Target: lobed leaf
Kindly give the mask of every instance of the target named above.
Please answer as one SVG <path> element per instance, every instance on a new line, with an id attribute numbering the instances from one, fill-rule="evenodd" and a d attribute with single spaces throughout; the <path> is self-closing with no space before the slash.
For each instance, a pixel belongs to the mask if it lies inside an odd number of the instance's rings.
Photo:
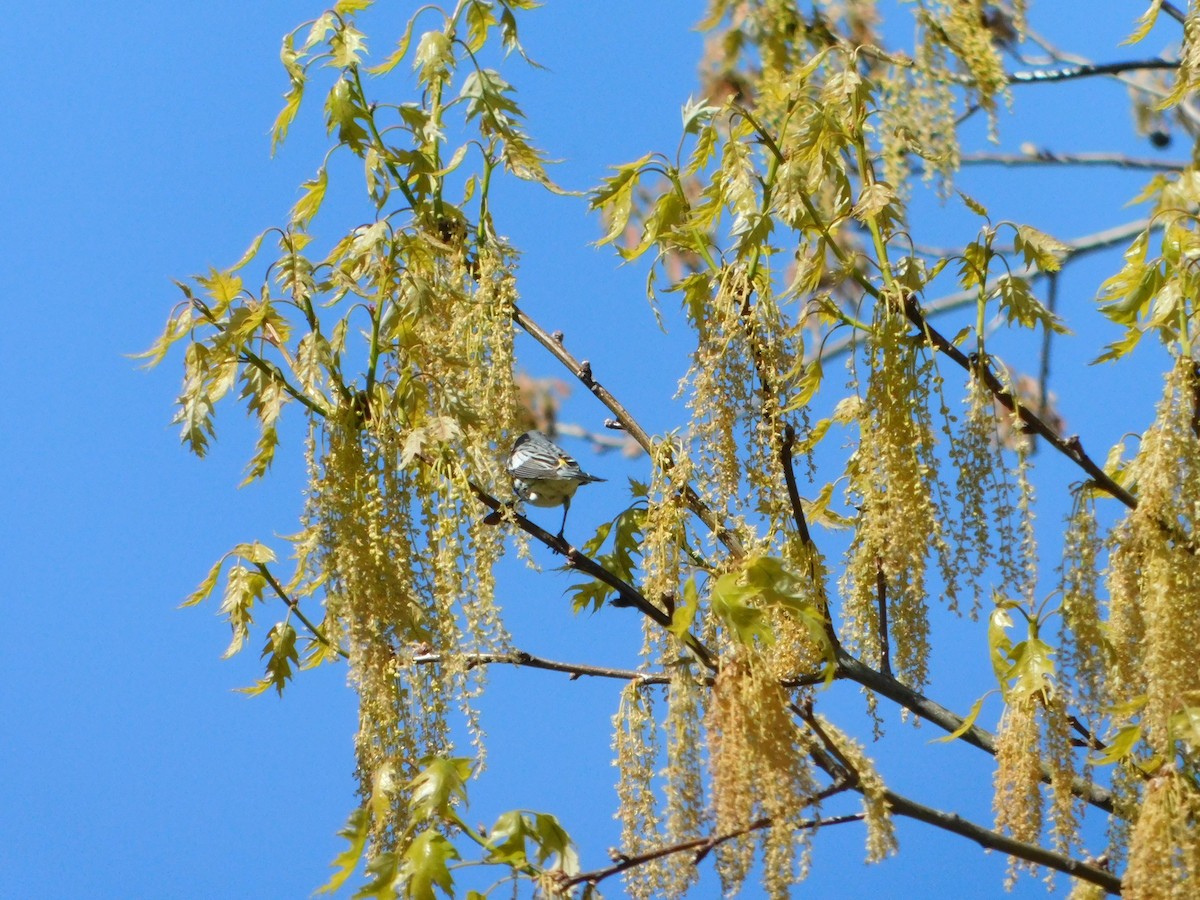
<path id="1" fill-rule="evenodd" d="M 344 838 L 350 845 L 335 857 L 331 864 L 336 870 L 327 882 L 316 890 L 316 894 L 331 894 L 336 892 L 354 872 L 363 856 L 369 832 L 370 818 L 368 811 L 365 807 L 360 807 L 351 813 L 344 827 L 338 831 L 338 836 Z"/>
<path id="2" fill-rule="evenodd" d="M 469 758 L 432 757 L 423 761 L 419 772 L 410 782 L 408 787 L 411 792 L 410 807 L 419 820 L 453 820 L 455 807 L 460 802 L 465 805 L 467 801 L 466 780 L 471 776 L 472 762 Z"/>
<path id="3" fill-rule="evenodd" d="M 459 853 L 444 835 L 434 829 L 427 829 L 417 835 L 409 846 L 404 850 L 398 875 L 405 888 L 405 897 L 414 900 L 436 900 L 435 885 L 449 896 L 453 896 L 453 881 L 447 863 L 460 858 Z"/>

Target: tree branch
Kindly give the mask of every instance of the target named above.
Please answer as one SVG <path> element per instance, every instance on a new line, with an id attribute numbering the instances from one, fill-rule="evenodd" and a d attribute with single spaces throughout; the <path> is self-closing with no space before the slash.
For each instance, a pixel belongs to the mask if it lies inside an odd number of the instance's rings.
<path id="1" fill-rule="evenodd" d="M 1031 152 L 1013 154 L 1009 153 L 980 152 L 961 155 L 960 162 L 965 165 L 974 164 L 995 164 L 1007 166 L 1031 166 L 1054 165 L 1087 166 L 1107 166 L 1124 169 L 1163 171 L 1182 171 L 1188 164 L 1184 162 L 1133 157 L 1116 153 L 1060 153 L 1035 147 Z"/>
<path id="2" fill-rule="evenodd" d="M 613 414 L 620 425 L 648 454 L 652 454 L 653 443 L 649 435 L 623 405 L 593 377 L 590 364 L 587 360 L 579 361 L 565 349 L 560 336 L 549 334 L 525 313 L 514 305 L 513 320 L 544 347 L 593 393 Z M 689 484 L 683 490 L 683 496 L 690 509 L 702 520 L 735 557 L 743 557 L 744 551 L 736 535 L 726 529 L 715 513 L 708 507 Z"/>
<path id="3" fill-rule="evenodd" d="M 1168 0 L 1165 0 L 1161 5 L 1162 10 L 1165 12 L 1179 23 L 1183 25 L 1186 21 L 1186 15 Z"/>
<path id="4" fill-rule="evenodd" d="M 872 668 L 839 647 L 837 653 L 837 676 L 853 681 L 889 699 L 950 733 L 960 730 L 966 720 L 951 711 L 892 677 Z M 1109 814 L 1114 813 L 1114 801 L 1110 792 L 1077 776 L 1072 782 L 1072 792 L 1093 806 Z M 994 736 L 984 729 L 973 725 L 960 735 L 959 739 L 994 756 L 996 752 Z M 1050 767 L 1042 763 L 1042 780 L 1048 783 L 1051 775 Z"/>
<path id="5" fill-rule="evenodd" d="M 661 627 L 669 629 L 672 616 L 655 605 L 638 590 L 588 556 L 569 544 L 564 538 L 549 533 L 513 509 L 511 514 L 517 526 L 552 550 L 563 555 L 569 567 L 578 569 L 609 586 L 618 594 L 617 599 L 609 601 L 611 605 L 634 607 Z M 685 646 L 692 651 L 706 668 L 715 671 L 717 667 L 713 654 L 699 639 L 689 632 L 684 632 L 680 639 Z M 494 512 L 498 513 L 505 508 L 504 504 L 471 481 L 471 489 L 482 503 Z"/>
<path id="6" fill-rule="evenodd" d="M 1109 476 L 1085 451 L 1079 438 L 1075 436 L 1064 438 L 1031 409 L 1020 402 L 988 367 L 964 353 L 951 341 L 929 323 L 918 301 L 911 293 L 904 298 L 905 313 L 910 322 L 927 336 L 932 345 L 968 373 L 980 378 L 996 401 L 1018 417 L 1026 430 L 1040 436 L 1062 454 L 1073 461 L 1089 475 L 1094 485 L 1112 496 L 1131 509 L 1137 506 L 1137 499 Z"/>
<path id="7" fill-rule="evenodd" d="M 578 874 L 562 881 L 563 890 L 582 884 L 595 885 L 608 878 L 649 862 L 679 853 L 693 852 L 697 864 L 715 848 L 726 842 L 750 833 L 774 826 L 771 818 L 761 818 L 744 828 L 723 834 L 700 838 L 665 846 L 633 856 L 617 855 L 618 861 L 612 866 Z M 795 830 L 811 829 L 860 821 L 865 817 L 862 813 L 803 821 L 791 827 Z"/>
<path id="8" fill-rule="evenodd" d="M 967 820 L 954 813 L 948 813 L 923 805 L 884 787 L 883 795 L 892 813 L 909 817 L 973 840 L 988 849 L 1000 850 L 1012 856 L 1097 884 L 1110 893 L 1120 893 L 1120 879 L 1111 873 L 1097 867 L 1045 849 L 1037 845 L 1021 842 Z M 814 731 L 825 747 L 811 747 L 810 754 L 814 762 L 838 784 L 844 784 L 862 794 L 861 783 L 857 773 L 808 712 L 794 705 L 791 707 Z"/>
<path id="9" fill-rule="evenodd" d="M 1152 59 L 1106 63 L 1084 63 L 1056 69 L 1041 69 L 1008 73 L 1007 78 L 1009 84 L 1024 84 L 1061 81 L 1098 76 L 1117 75 L 1133 71 L 1160 70 L 1173 70 L 1178 68 L 1179 62 L 1158 58 Z"/>
<path id="10" fill-rule="evenodd" d="M 349 659 L 349 653 L 342 648 L 331 643 L 319 627 L 314 624 L 300 609 L 298 601 L 288 595 L 284 588 L 265 564 L 257 561 L 255 565 L 274 592 L 278 595 L 316 640 L 335 651 L 338 655 L 345 659 Z"/>
<path id="11" fill-rule="evenodd" d="M 815 550 L 815 545 L 808 528 L 796 480 L 793 464 L 793 452 L 796 436 L 794 427 L 789 424 L 785 428 L 780 450 L 781 463 L 790 505 L 801 541 L 811 550 Z"/>
<path id="12" fill-rule="evenodd" d="M 486 653 L 482 652 L 463 654 L 469 668 L 484 665 L 508 665 L 566 673 L 574 680 L 581 677 L 594 677 L 636 682 L 645 685 L 666 685 L 670 683 L 670 676 L 663 674 L 652 674 L 629 669 L 623 669 L 551 660 L 518 650 L 507 653 Z M 422 665 L 438 665 L 446 660 L 447 654 L 429 652 L 412 656 L 407 662 Z"/>
<path id="13" fill-rule="evenodd" d="M 978 825 L 956 814 L 944 812 L 918 803 L 904 796 L 885 789 L 885 797 L 893 813 L 918 820 L 969 839 L 988 849 L 1001 851 L 1011 856 L 1055 870 L 1096 885 L 1111 894 L 1121 894 L 1121 879 L 1105 869 L 1045 849 L 1037 845 L 1021 842 Z"/>

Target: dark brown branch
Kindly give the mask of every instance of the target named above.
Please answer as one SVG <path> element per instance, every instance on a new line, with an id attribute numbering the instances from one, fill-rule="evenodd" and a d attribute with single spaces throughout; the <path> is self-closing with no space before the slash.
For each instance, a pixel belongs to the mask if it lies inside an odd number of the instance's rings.
<path id="1" fill-rule="evenodd" d="M 517 650 L 508 653 L 469 653 L 462 656 L 469 668 L 486 665 L 508 665 L 570 674 L 572 680 L 582 677 L 594 677 L 636 682 L 645 685 L 665 685 L 670 683 L 670 676 L 663 674 L 652 674 L 632 670 L 557 661 L 535 656 L 525 651 Z M 420 653 L 409 658 L 408 662 L 421 665 L 438 665 L 446 660 L 446 654 L 436 653 Z"/>
<path id="2" fill-rule="evenodd" d="M 797 485 L 793 462 L 793 450 L 796 438 L 795 428 L 789 424 L 785 427 L 780 446 L 780 460 L 790 505 L 800 538 L 808 551 L 809 575 L 814 591 L 818 592 L 821 600 L 821 613 L 824 618 L 824 630 L 831 647 L 836 648 L 840 647 L 840 640 L 829 611 L 829 605 L 824 582 L 818 582 L 819 570 L 817 565 L 818 551 L 808 527 Z"/>
<path id="3" fill-rule="evenodd" d="M 1044 149 L 1036 149 L 1032 152 L 1015 154 L 1005 153 L 981 152 L 963 155 L 960 159 L 961 164 L 994 164 L 1008 166 L 1032 166 L 1053 165 L 1076 166 L 1106 166 L 1124 169 L 1163 171 L 1182 171 L 1188 164 L 1183 162 L 1132 157 L 1124 154 L 1108 153 L 1058 153 Z"/>
<path id="4" fill-rule="evenodd" d="M 963 725 L 965 720 L 939 704 L 893 678 L 870 667 L 849 653 L 839 648 L 837 652 L 837 677 L 853 681 L 887 698 L 950 733 L 958 731 Z M 1114 813 L 1114 802 L 1110 792 L 1077 776 L 1072 782 L 1072 792 L 1093 806 L 1109 814 Z M 973 725 L 960 735 L 959 739 L 994 756 L 996 752 L 994 737 L 984 729 Z M 1049 766 L 1042 764 L 1043 781 L 1049 782 L 1051 774 Z"/>
<path id="5" fill-rule="evenodd" d="M 641 592 L 585 554 L 569 544 L 564 538 L 549 533 L 519 513 L 512 511 L 513 520 L 517 526 L 549 548 L 563 555 L 570 567 L 577 569 L 606 584 L 617 593 L 617 598 L 609 601 L 611 605 L 633 607 L 663 628 L 670 628 L 671 616 L 648 600 Z M 711 670 L 716 670 L 716 663 L 712 653 L 700 640 L 690 633 L 685 633 L 681 640 L 697 657 L 701 663 Z M 480 501 L 494 512 L 500 512 L 504 507 L 503 503 L 471 482 L 472 490 Z"/>
<path id="6" fill-rule="evenodd" d="M 513 306 L 513 320 L 536 340 L 573 374 L 611 411 L 622 428 L 650 455 L 653 450 L 653 444 L 649 435 L 622 404 L 594 378 L 589 361 L 578 361 L 564 346 L 560 338 L 548 333 L 520 309 Z M 690 509 L 707 525 L 736 558 L 743 556 L 744 551 L 736 535 L 726 529 L 715 513 L 707 506 L 689 485 L 683 489 L 683 496 Z"/>
<path id="7" fill-rule="evenodd" d="M 1062 81 L 1097 76 L 1118 75 L 1127 72 L 1153 70 L 1173 70 L 1178 68 L 1179 62 L 1158 58 L 1146 59 L 1146 60 L 1105 63 L 1086 63 L 1055 69 L 1041 69 L 1008 73 L 1007 78 L 1009 84 L 1024 84 Z"/>
<path id="8" fill-rule="evenodd" d="M 1112 496 L 1131 509 L 1137 506 L 1136 498 L 1109 476 L 1084 450 L 1078 436 L 1064 438 L 1029 407 L 1020 403 L 988 367 L 964 353 L 939 331 L 930 324 L 916 298 L 910 295 L 905 298 L 905 313 L 910 322 L 927 336 L 932 345 L 968 373 L 980 378 L 995 400 L 1019 418 L 1025 430 L 1041 437 L 1085 471 L 1096 487 Z"/>
<path id="9" fill-rule="evenodd" d="M 789 424 L 785 428 L 780 450 L 781 464 L 790 505 L 800 538 L 804 545 L 810 549 L 815 551 L 815 546 L 808 527 L 797 485 L 793 464 L 793 452 L 796 436 L 794 427 Z"/>
<path id="10" fill-rule="evenodd" d="M 1121 879 L 1105 869 L 1045 849 L 1040 846 L 1019 841 L 978 825 L 958 815 L 927 807 L 893 791 L 885 790 L 884 795 L 893 813 L 918 820 L 969 839 L 984 847 L 1061 872 L 1096 885 L 1111 894 L 1121 894 Z"/>
<path id="11" fill-rule="evenodd" d="M 564 890 L 582 884 L 594 885 L 608 878 L 650 862 L 680 853 L 695 853 L 694 863 L 698 863 L 713 850 L 722 844 L 747 834 L 774 826 L 771 818 L 760 818 L 745 828 L 726 833 L 673 844 L 632 856 L 618 855 L 618 861 L 609 867 L 578 874 L 561 882 Z M 865 817 L 862 813 L 803 821 L 791 826 L 795 830 L 811 829 L 860 821 Z"/>

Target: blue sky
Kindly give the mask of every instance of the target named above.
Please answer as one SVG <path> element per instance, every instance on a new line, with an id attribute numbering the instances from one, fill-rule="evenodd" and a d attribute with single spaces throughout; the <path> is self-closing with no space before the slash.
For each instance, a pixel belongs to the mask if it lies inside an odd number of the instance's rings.
<path id="1" fill-rule="evenodd" d="M 169 422 L 179 380 L 179 357 L 148 374 L 125 355 L 149 346 L 178 296 L 170 280 L 235 261 L 256 233 L 282 220 L 325 152 L 318 102 L 306 101 L 289 142 L 271 159 L 268 132 L 287 82 L 277 59 L 280 36 L 323 7 L 294 1 L 66 3 L 44 0 L 11 17 L 0 83 L 6 111 L 0 232 L 7 262 L 0 343 L 3 486 L 6 650 L 0 660 L 0 893 L 7 897 L 301 897 L 322 883 L 341 844 L 334 834 L 353 807 L 353 697 L 338 665 L 302 674 L 281 700 L 235 693 L 259 677 L 257 645 L 233 661 L 220 660 L 229 635 L 212 607 L 177 609 L 211 564 L 235 543 L 293 531 L 301 502 L 298 431 L 289 432 L 271 478 L 238 491 L 253 439 L 240 410 L 220 410 L 216 445 L 204 461 L 188 455 Z M 535 140 L 558 160 L 560 182 L 580 190 L 598 183 L 608 165 L 677 146 L 680 107 L 696 89 L 699 3 L 662 2 L 649 22 L 640 3 L 552 4 L 522 20 L 522 41 L 547 72 L 509 65 Z M 660 335 L 643 297 L 645 272 L 589 245 L 601 232 L 582 204 L 519 184 L 495 201 L 499 229 L 524 251 L 519 285 L 525 309 L 548 329 L 563 329 L 569 345 L 654 433 L 680 426 L 687 412 L 672 396 L 686 365 L 686 334 Z M 491 767 L 472 791 L 470 818 L 486 821 L 515 805 L 555 812 L 582 846 L 585 867 L 602 866 L 617 839 L 609 748 L 614 686 L 539 672 L 494 672 L 484 722 L 492 736 Z M 1155 354 L 1141 352 L 1131 368 L 1085 366 L 1115 334 L 1090 309 L 1103 264 L 1089 261 L 1070 271 L 1060 295 L 1075 337 L 1055 344 L 1055 381 L 1069 426 L 1100 459 L 1120 434 L 1145 427 L 1159 392 Z M 858 897 L 902 884 L 914 895 L 934 888 L 983 898 L 999 894 L 1003 859 L 921 825 L 901 823 L 901 858 L 872 869 L 862 868 L 862 833 L 851 826 L 820 836 L 810 889 Z M 993 212 L 1070 239 L 1137 216 L 1121 208 L 1143 177 L 1090 169 L 1054 186 L 1057 173 L 971 171 L 960 182 Z M 556 572 L 534 577 L 514 559 L 500 573 L 506 621 L 523 650 L 583 662 L 626 662 L 641 641 L 630 610 L 573 617 Z M 1123 86 L 1082 82 L 1053 89 L 1016 88 L 1016 115 L 1001 115 L 1005 148 L 1030 139 L 1056 150 L 1154 151 L 1130 136 Z M 891 716 L 884 775 L 899 791 L 987 823 L 991 761 L 970 747 L 928 744 L 935 731 L 903 727 Z M 1089 29 L 1050 3 L 1040 24 L 1067 47 L 1103 60 L 1151 55 L 1166 39 L 1118 51 L 1139 4 L 1090 3 Z M 938 654 L 933 676 L 952 676 L 937 698 L 962 710 L 988 687 L 979 629 L 955 623 L 945 633 L 965 648 Z M 646 477 L 647 461 L 592 457 L 575 444 L 585 468 L 611 481 L 581 492 L 570 519 L 581 532 L 624 507 L 623 476 Z M 967 216 L 918 195 L 912 215 L 928 244 L 962 243 Z M 1042 454 L 1047 523 L 1065 510 L 1065 484 L 1078 479 L 1061 461 Z M 408 5 L 381 3 L 370 46 L 382 56 L 402 27 Z M 836 685 L 828 709 L 846 728 L 861 718 L 861 701 L 850 686 Z M 331 235 L 364 215 L 348 193 L 317 220 Z M 607 412 L 576 390 L 563 417 L 596 429 Z M 521 361 L 533 375 L 559 375 L 551 359 L 522 337 Z M 1043 886 L 1024 878 L 1015 896 L 1043 896 Z"/>

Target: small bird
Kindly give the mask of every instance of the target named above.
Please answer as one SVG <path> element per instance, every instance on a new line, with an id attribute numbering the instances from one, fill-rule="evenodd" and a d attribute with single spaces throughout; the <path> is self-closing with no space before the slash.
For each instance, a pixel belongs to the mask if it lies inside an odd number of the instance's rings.
<path id="1" fill-rule="evenodd" d="M 515 441 L 506 469 L 513 478 L 514 490 L 520 498 L 536 506 L 545 507 L 564 506 L 562 525 L 557 536 L 562 539 L 571 499 L 579 485 L 607 480 L 584 473 L 575 459 L 539 432 L 530 430 Z"/>

